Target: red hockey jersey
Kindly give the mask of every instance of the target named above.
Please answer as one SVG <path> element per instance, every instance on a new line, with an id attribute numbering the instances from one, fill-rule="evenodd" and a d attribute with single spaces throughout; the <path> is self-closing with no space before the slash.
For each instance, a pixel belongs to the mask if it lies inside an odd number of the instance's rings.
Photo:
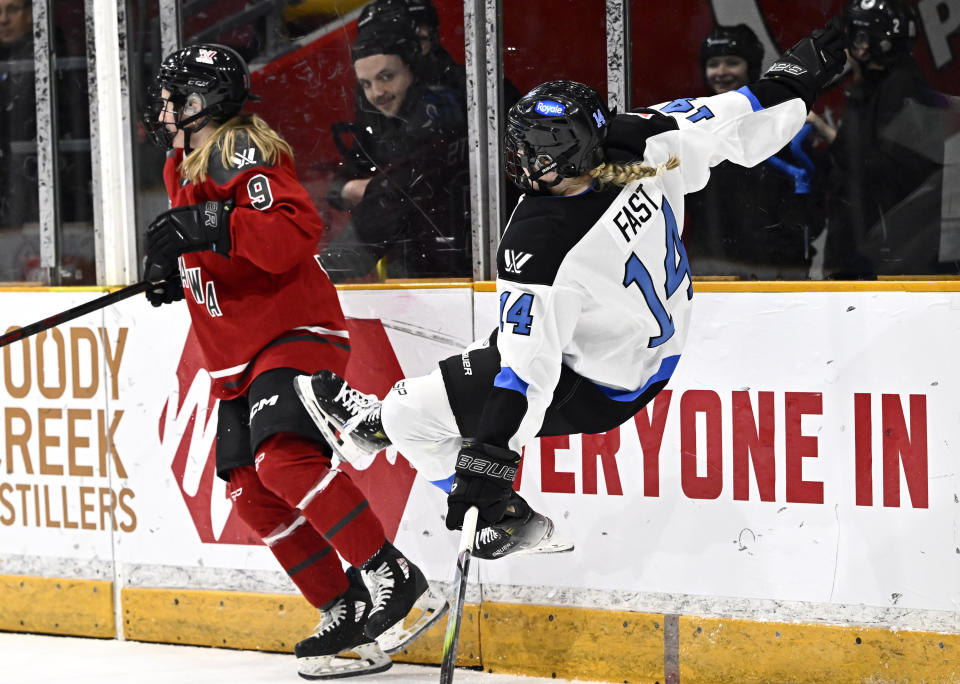
<path id="1" fill-rule="evenodd" d="M 212 391 L 219 399 L 232 399 L 245 393 L 254 377 L 272 368 L 287 367 L 310 373 L 326 368 L 343 375 L 349 353 L 349 340 L 337 293 L 315 255 L 323 224 L 311 199 L 298 180 L 292 160 L 282 153 L 274 165 L 265 162 L 261 151 L 243 135 L 239 135 L 231 163 L 223 165 L 219 146 L 212 148 L 206 180 L 196 185 L 181 178 L 178 169 L 183 157 L 182 148 L 167 158 L 163 177 L 173 207 L 232 198 L 236 205 L 230 215 L 231 248 L 228 257 L 209 251 L 186 253 L 180 259 L 181 275 L 193 325 L 203 352 L 205 365 L 212 378 Z"/>

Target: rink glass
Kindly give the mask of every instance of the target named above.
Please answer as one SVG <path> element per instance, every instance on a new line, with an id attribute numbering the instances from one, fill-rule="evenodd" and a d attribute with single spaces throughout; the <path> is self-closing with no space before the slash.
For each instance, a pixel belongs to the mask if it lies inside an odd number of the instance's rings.
<path id="1" fill-rule="evenodd" d="M 236 0 L 161 0 L 120 6 L 121 52 L 127 150 L 119 153 L 131 189 L 129 219 L 95 222 L 95 207 L 116 208 L 120 199 L 97 194 L 98 145 L 91 145 L 87 48 L 102 40 L 90 28 L 104 12 L 90 0 L 37 1 L 33 7 L 49 6 L 52 69 L 48 105 L 57 115 L 48 117 L 53 162 L 46 173 L 55 182 L 44 185 L 37 169 L 36 127 L 30 128 L 44 104 L 35 100 L 34 58 L 31 50 L 5 53 L 6 87 L 20 83 L 19 93 L 4 99 L 16 114 L 4 116 L 4 202 L 0 209 L 0 282 L 55 284 L 123 284 L 137 279 L 145 226 L 168 205 L 160 174 L 164 154 L 149 145 L 137 123 L 147 83 L 165 53 L 179 44 L 201 41 L 222 42 L 237 48 L 252 66 L 254 89 L 264 100 L 252 106 L 293 144 L 298 173 L 333 237 L 347 226 L 352 216 L 328 203 L 327 191 L 344 158 L 333 137 L 334 124 L 355 120 L 357 89 L 350 56 L 361 1 L 355 0 L 306 0 L 298 4 Z M 470 231 L 442 248 L 462 251 L 466 265 L 444 279 L 492 279 L 496 245 L 518 194 L 502 174 L 501 117 L 512 96 L 548 79 L 569 78 L 589 84 L 623 109 L 709 94 L 700 66 L 700 44 L 715 22 L 750 24 L 764 46 L 764 65 L 844 6 L 840 0 L 821 0 L 796 7 L 764 2 L 732 3 L 686 0 L 659 6 L 655 13 L 638 0 L 534 3 L 487 0 L 436 0 L 440 43 L 457 63 L 467 65 L 467 127 L 461 146 L 462 175 L 447 174 L 458 189 L 437 206 L 436 192 L 410 196 L 419 215 L 459 215 Z M 960 73 L 955 44 L 956 27 L 929 3 L 918 3 L 919 31 L 913 51 L 919 75 L 929 84 L 930 98 L 894 121 L 887 139 L 893 160 L 925 168 L 909 200 L 884 209 L 884 221 L 858 227 L 851 242 L 876 267 L 864 270 L 824 261 L 831 229 L 839 236 L 838 209 L 847 198 L 838 189 L 859 160 L 811 135 L 803 144 L 814 170 L 808 192 L 800 190 L 790 169 L 761 167 L 743 177 L 716 181 L 717 188 L 732 187 L 735 197 L 689 198 L 684 238 L 695 277 L 751 279 L 802 279 L 956 275 L 960 253 L 960 204 L 957 200 L 960 123 L 949 98 L 960 91 Z M 834 127 L 842 121 L 852 78 L 821 96 L 813 110 Z M 132 233 L 138 239 L 122 258 L 128 265 L 124 276 L 109 276 L 104 267 Z M 389 258 L 362 276 L 342 279 L 347 282 L 377 282 L 391 276 Z M 608 28 L 608 16 L 626 28 L 615 40 Z M 393 254 L 393 273 L 403 272 L 403 250 Z M 795 170 L 807 160 L 785 155 Z M 446 160 L 450 147 L 438 145 L 435 153 Z M 770 193 L 752 184 L 770 181 Z M 622 92 L 609 86 L 623 76 Z M 618 40 L 627 59 L 616 59 Z"/>

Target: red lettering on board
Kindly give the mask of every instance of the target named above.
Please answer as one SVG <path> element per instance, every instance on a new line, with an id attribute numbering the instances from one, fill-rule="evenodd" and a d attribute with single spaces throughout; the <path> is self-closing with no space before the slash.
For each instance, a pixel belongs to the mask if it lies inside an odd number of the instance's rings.
<path id="1" fill-rule="evenodd" d="M 910 428 L 908 433 L 900 397 L 894 394 L 882 394 L 881 399 L 882 415 L 883 473 L 883 506 L 888 507 L 900 507 L 900 464 L 902 463 L 907 486 L 913 508 L 928 508 L 928 498 L 927 437 L 926 432 L 926 395 L 910 395 Z"/>
<path id="2" fill-rule="evenodd" d="M 855 452 L 855 503 L 859 506 L 873 506 L 872 450 L 871 394 L 867 393 L 855 393 L 854 398 L 854 430 Z"/>
<path id="3" fill-rule="evenodd" d="M 822 415 L 822 394 L 806 392 L 786 392 L 785 397 L 785 435 L 786 457 L 786 501 L 793 503 L 823 503 L 823 483 L 816 481 L 804 481 L 802 471 L 804 458 L 818 458 L 818 437 L 802 435 L 802 415 Z"/>
<path id="4" fill-rule="evenodd" d="M 749 469 L 752 462 L 761 501 L 775 501 L 775 475 L 776 471 L 774 446 L 775 430 L 774 405 L 774 393 L 768 391 L 758 392 L 758 409 L 759 419 L 755 420 L 749 393 L 745 391 L 734 391 L 732 395 L 732 404 L 733 496 L 735 500 L 749 500 Z"/>
<path id="5" fill-rule="evenodd" d="M 683 492 L 691 499 L 715 499 L 719 497 L 723 488 L 722 455 L 722 403 L 718 393 L 708 390 L 691 390 L 684 392 L 681 401 L 681 484 Z M 697 415 L 703 413 L 706 418 L 706 431 L 707 473 L 703 476 L 697 475 Z"/>
<path id="6" fill-rule="evenodd" d="M 620 433 L 618 427 L 610 431 L 602 434 L 593 435 L 587 434 L 582 435 L 582 460 L 583 494 L 598 494 L 598 460 L 603 472 L 606 492 L 609 495 L 623 495 L 616 458 L 620 445 Z"/>
<path id="7" fill-rule="evenodd" d="M 652 420 L 648 414 L 648 405 L 634 416 L 634 421 L 643 455 L 644 496 L 651 497 L 659 497 L 659 454 L 664 434 L 667 416 L 672 394 L 672 390 L 664 390 L 657 394 L 652 407 Z"/>
<path id="8" fill-rule="evenodd" d="M 560 435 L 558 436 L 544 437 L 540 438 L 541 462 L 541 491 L 545 493 L 575 493 L 576 489 L 575 482 L 575 473 L 556 470 L 556 453 L 557 449 L 564 450 L 569 448 L 569 435 Z"/>

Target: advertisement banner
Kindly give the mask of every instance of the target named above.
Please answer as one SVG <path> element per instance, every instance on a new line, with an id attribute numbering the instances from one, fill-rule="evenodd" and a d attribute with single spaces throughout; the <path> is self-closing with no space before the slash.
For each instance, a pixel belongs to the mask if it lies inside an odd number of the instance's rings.
<path id="1" fill-rule="evenodd" d="M 951 361 L 954 341 L 960 334 L 960 294 L 945 292 L 698 293 L 685 353 L 667 389 L 631 420 L 607 434 L 544 438 L 527 446 L 518 482 L 521 495 L 557 522 L 559 533 L 576 543 L 574 553 L 475 564 L 486 595 L 502 601 L 591 604 L 636 609 L 661 601 L 694 601 L 706 613 L 733 605 L 755 606 L 758 618 L 782 616 L 785 605 L 833 607 L 835 616 L 913 614 L 917 628 L 952 626 L 960 590 L 960 526 L 956 448 L 960 441 L 960 368 Z M 217 409 L 183 308 L 154 308 L 137 298 L 1 349 L 0 567 L 21 574 L 54 575 L 64 561 L 115 563 L 115 579 L 128 585 L 294 591 L 272 557 L 237 518 L 213 464 Z M 401 377 L 423 374 L 498 324 L 496 293 L 455 289 L 341 291 L 354 352 L 347 376 L 358 389 L 382 395 Z M 341 466 L 357 480 L 398 545 L 435 580 L 450 581 L 458 536 L 444 528 L 445 495 L 421 478 L 392 447 L 366 463 Z M 97 295 L 85 293 L 0 293 L 6 325 L 28 323 Z"/>

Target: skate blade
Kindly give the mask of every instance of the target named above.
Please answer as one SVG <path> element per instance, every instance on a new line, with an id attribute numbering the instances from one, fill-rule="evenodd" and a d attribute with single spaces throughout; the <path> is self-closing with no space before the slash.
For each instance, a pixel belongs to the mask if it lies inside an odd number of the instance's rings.
<path id="1" fill-rule="evenodd" d="M 575 547 L 574 543 L 570 541 L 555 537 L 551 537 L 543 540 L 533 547 L 521 549 L 510 555 L 546 554 L 563 553 L 572 552 Z"/>
<path id="2" fill-rule="evenodd" d="M 407 616 L 383 632 L 376 640 L 385 653 L 392 654 L 401 651 L 422 635 L 437 621 L 446 614 L 449 607 L 447 600 L 441 595 L 430 587 L 417 599 Z"/>
<path id="3" fill-rule="evenodd" d="M 294 388 L 304 408 L 324 438 L 340 459 L 351 464 L 364 464 L 369 465 L 371 454 L 357 446 L 353 440 L 345 440 L 338 433 L 338 429 L 333 419 L 323 412 L 315 398 L 311 385 L 311 375 L 299 375 L 294 380 Z"/>
<path id="4" fill-rule="evenodd" d="M 323 680 L 353 677 L 384 672 L 392 666 L 392 661 L 376 642 L 368 642 L 355 647 L 348 652 L 355 653 L 359 658 L 355 660 L 342 658 L 339 654 L 335 655 L 302 657 L 297 659 L 299 677 L 310 680 Z"/>
<path id="5" fill-rule="evenodd" d="M 574 548 L 573 542 L 562 538 L 556 535 L 556 527 L 552 519 L 542 516 L 547 528 L 542 538 L 535 544 L 517 550 L 516 555 L 528 554 L 546 554 L 572 552 Z"/>

